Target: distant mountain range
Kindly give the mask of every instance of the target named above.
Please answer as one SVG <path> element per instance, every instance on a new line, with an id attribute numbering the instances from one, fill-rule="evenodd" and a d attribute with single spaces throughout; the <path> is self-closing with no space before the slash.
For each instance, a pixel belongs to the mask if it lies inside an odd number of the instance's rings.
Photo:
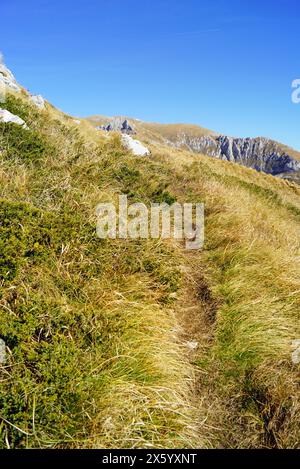
<path id="1" fill-rule="evenodd" d="M 196 125 L 180 124 L 167 124 L 149 123 L 134 119 L 117 117 L 115 118 L 108 118 L 101 116 L 92 116 L 87 119 L 100 130 L 115 131 L 119 131 L 123 133 L 135 133 L 142 139 L 147 139 L 153 142 L 162 143 L 179 148 L 185 148 L 192 152 L 202 154 L 240 164 L 266 173 L 295 181 L 300 183 L 300 153 L 282 144 L 267 138 L 262 137 L 252 138 L 235 138 L 219 134 Z"/>
<path id="2" fill-rule="evenodd" d="M 101 131 L 119 131 L 126 134 L 136 134 L 142 141 L 163 144 L 178 148 L 185 148 L 190 151 L 243 165 L 265 173 L 291 180 L 300 183 L 300 152 L 265 137 L 249 138 L 235 138 L 214 132 L 196 125 L 182 124 L 168 124 L 150 123 L 135 119 L 118 117 L 110 118 L 102 116 L 92 116 L 86 119 Z M 15 92 L 21 92 L 22 88 L 17 82 L 13 74 L 4 64 L 0 62 L 0 78 L 7 88 Z M 41 109 L 46 105 L 41 96 L 35 96 L 28 94 L 32 102 Z"/>

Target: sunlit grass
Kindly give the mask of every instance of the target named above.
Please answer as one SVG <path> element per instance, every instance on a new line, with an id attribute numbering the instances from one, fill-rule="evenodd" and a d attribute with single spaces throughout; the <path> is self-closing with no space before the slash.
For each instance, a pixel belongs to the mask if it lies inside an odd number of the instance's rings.
<path id="1" fill-rule="evenodd" d="M 291 341 L 300 338 L 300 272 L 299 259 L 300 189 L 296 185 L 240 166 L 157 144 L 151 145 L 151 159 L 136 158 L 124 150 L 118 136 L 98 133 L 86 121 L 79 125 L 49 106 L 40 114 L 23 101 L 12 99 L 7 103 L 15 113 L 20 112 L 32 131 L 38 134 L 37 142 L 28 134 L 21 140 L 17 130 L 0 132 L 0 152 L 1 243 L 3 254 L 0 266 L 0 335 L 8 346 L 8 362 L 0 368 L 0 427 L 2 447 L 79 447 L 106 448 L 147 447 L 297 447 L 299 440 L 299 370 L 291 361 Z M 206 242 L 202 252 L 187 253 L 181 244 L 159 240 L 102 241 L 95 236 L 95 208 L 99 202 L 116 201 L 120 193 L 126 193 L 132 202 L 204 202 L 206 209 Z M 189 340 L 198 342 L 198 348 L 191 354 L 186 344 Z"/>

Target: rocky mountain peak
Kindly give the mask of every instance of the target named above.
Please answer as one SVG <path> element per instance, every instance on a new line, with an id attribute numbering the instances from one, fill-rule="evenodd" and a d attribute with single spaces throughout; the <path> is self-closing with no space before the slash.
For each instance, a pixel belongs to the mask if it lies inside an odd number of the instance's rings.
<path id="1" fill-rule="evenodd" d="M 113 131 L 114 132 L 120 132 L 124 134 L 134 134 L 135 132 L 134 126 L 130 124 L 128 120 L 120 117 L 118 117 L 111 120 L 107 125 L 103 125 L 96 128 L 99 130 L 103 130 L 109 132 Z"/>

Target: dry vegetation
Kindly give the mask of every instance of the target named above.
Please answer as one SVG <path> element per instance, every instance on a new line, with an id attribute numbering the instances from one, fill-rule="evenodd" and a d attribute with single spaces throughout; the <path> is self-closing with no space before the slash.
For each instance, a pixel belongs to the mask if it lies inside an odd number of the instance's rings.
<path id="1" fill-rule="evenodd" d="M 204 354 L 201 327 L 198 334 L 200 349 L 196 362 L 203 372 L 200 376 L 200 395 L 204 396 L 207 389 L 207 408 L 214 402 L 206 423 L 220 430 L 212 433 L 212 440 L 219 434 L 219 443 L 223 447 L 299 447 L 299 396 L 299 368 L 291 363 L 291 344 L 300 334 L 299 312 L 300 308 L 300 263 L 299 252 L 300 190 L 296 185 L 224 162 L 203 157 L 196 158 L 190 163 L 190 155 L 182 154 L 184 164 L 178 168 L 179 156 L 175 159 L 179 178 L 182 182 L 183 194 L 190 193 L 192 199 L 204 200 L 206 207 L 206 245 L 197 262 L 213 297 L 214 303 L 203 288 L 203 281 L 199 280 L 200 298 L 203 302 L 202 289 L 213 308 L 213 325 L 208 309 L 207 326 L 211 328 L 211 337 L 207 342 L 207 350 Z"/>
<path id="2" fill-rule="evenodd" d="M 40 113 L 27 104 L 25 99 L 11 97 L 6 104 L 9 109 L 24 118 L 31 130 L 26 131 L 5 125 L 0 127 L 0 250 L 0 335 L 8 347 L 8 362 L 0 368 L 0 430 L 2 447 L 75 447 L 82 448 L 167 447 L 274 448 L 299 447 L 300 408 L 299 368 L 291 362 L 291 342 L 300 338 L 300 254 L 299 250 L 300 188 L 294 184 L 232 164 L 158 145 L 153 146 L 151 159 L 135 158 L 123 149 L 118 136 L 104 136 L 87 123 L 78 125 L 52 108 Z M 202 252 L 187 253 L 180 244 L 159 240 L 102 241 L 95 236 L 95 207 L 99 202 L 115 200 L 120 193 L 127 193 L 131 200 L 144 202 L 179 201 L 206 202 L 206 244 Z M 190 350 L 189 342 L 198 342 L 198 348 Z"/>
<path id="3" fill-rule="evenodd" d="M 184 134 L 189 135 L 195 138 L 207 135 L 215 134 L 215 132 L 199 126 L 190 124 L 164 124 L 147 122 L 130 118 L 130 121 L 133 125 L 138 136 L 140 138 L 149 142 L 158 142 L 163 144 L 167 141 L 176 143 L 180 134 Z M 112 119 L 102 116 L 91 116 L 85 120 L 95 127 L 108 124 Z M 129 118 L 123 117 L 125 119 L 129 119 Z"/>

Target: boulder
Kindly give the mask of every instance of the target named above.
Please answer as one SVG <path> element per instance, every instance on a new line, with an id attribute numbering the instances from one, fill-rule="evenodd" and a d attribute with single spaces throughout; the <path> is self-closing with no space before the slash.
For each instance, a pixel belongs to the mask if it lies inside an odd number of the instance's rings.
<path id="1" fill-rule="evenodd" d="M 21 87 L 18 84 L 13 74 L 12 73 L 0 60 L 0 81 L 7 87 L 14 91 L 19 92 L 21 91 Z"/>
<path id="2" fill-rule="evenodd" d="M 27 129 L 28 127 L 24 120 L 8 111 L 8 110 L 0 108 L 0 123 L 13 123 L 22 126 L 22 127 Z"/>
<path id="3" fill-rule="evenodd" d="M 125 147 L 126 148 L 132 152 L 135 156 L 148 156 L 151 154 L 150 150 L 146 147 L 139 141 L 132 138 L 131 136 L 127 135 L 123 135 L 122 138 L 122 142 Z"/>
<path id="4" fill-rule="evenodd" d="M 41 110 L 44 110 L 45 108 L 46 107 L 44 98 L 40 95 L 33 95 L 30 97 L 30 101 L 37 107 Z"/>

